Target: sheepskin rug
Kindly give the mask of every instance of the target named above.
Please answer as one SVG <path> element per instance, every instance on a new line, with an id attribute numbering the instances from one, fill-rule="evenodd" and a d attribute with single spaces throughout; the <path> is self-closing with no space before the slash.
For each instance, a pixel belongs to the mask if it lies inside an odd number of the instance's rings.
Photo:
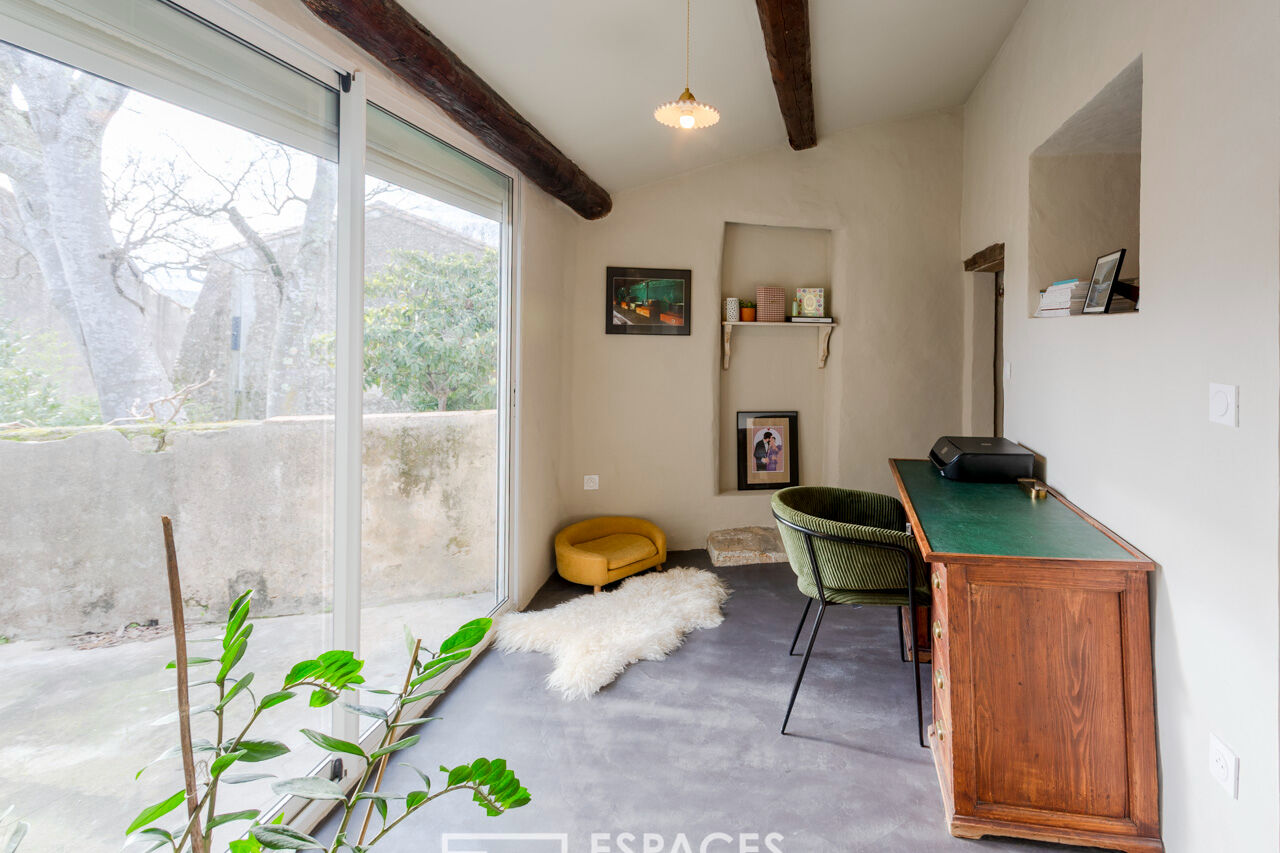
<path id="1" fill-rule="evenodd" d="M 569 700 L 588 697 L 616 679 L 629 664 L 642 660 L 661 660 L 681 645 L 688 631 L 716 627 L 723 621 L 721 606 L 730 592 L 715 573 L 693 568 L 670 568 L 664 571 L 640 574 L 627 579 L 614 591 L 583 595 L 548 610 L 508 614 L 499 621 L 495 643 L 504 652 L 533 651 L 551 654 L 555 665 L 547 680 L 547 686 Z"/>

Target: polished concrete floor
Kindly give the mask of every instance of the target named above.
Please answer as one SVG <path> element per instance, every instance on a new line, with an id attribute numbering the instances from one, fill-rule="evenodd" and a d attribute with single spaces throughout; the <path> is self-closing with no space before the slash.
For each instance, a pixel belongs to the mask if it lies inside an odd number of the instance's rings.
<path id="1" fill-rule="evenodd" d="M 938 784 L 929 751 L 917 746 L 911 666 L 900 662 L 892 609 L 829 609 L 785 737 L 778 731 L 800 658 L 786 654 L 803 604 L 787 564 L 717 568 L 732 590 L 720 628 L 693 632 L 667 660 L 635 664 L 593 698 L 569 703 L 543 689 L 550 662 L 544 655 L 486 652 L 431 712 L 444 718 L 422 729 L 423 740 L 399 756 L 427 770 L 480 758 L 506 758 L 534 797 L 531 805 L 491 819 L 461 793 L 439 799 L 389 834 L 376 849 L 382 853 L 420 853 L 444 850 L 495 853 L 677 853 L 869 851 L 1064 851 L 1076 849 L 1000 839 L 966 841 L 950 837 L 944 827 Z M 567 833 L 568 848 L 546 839 L 441 842 L 443 833 Z M 536 596 L 532 610 L 552 606 L 583 591 L 554 577 Z M 407 793 L 417 780 L 408 769 L 393 764 L 383 791 Z M 674 553 L 667 565 L 711 568 L 705 551 Z M 769 847 L 762 840 L 771 832 L 782 836 Z"/>

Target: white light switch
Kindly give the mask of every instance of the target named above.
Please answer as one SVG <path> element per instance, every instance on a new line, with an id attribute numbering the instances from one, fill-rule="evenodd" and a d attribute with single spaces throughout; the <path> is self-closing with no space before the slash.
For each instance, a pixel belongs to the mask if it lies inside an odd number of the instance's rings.
<path id="1" fill-rule="evenodd" d="M 584 484 L 583 486 L 584 490 L 599 490 L 599 475 L 584 475 Z"/>
<path id="2" fill-rule="evenodd" d="M 1238 427 L 1238 386 L 1215 383 L 1211 383 L 1209 387 L 1209 422 Z"/>

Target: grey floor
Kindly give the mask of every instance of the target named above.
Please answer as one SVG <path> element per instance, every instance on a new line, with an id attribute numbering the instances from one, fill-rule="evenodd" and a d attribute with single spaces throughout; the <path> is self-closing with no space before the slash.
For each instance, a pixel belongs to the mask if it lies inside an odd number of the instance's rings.
<path id="1" fill-rule="evenodd" d="M 432 853 L 443 849 L 441 833 L 567 833 L 572 853 L 676 853 L 681 833 L 695 852 L 710 833 L 727 833 L 734 842 L 711 841 L 707 853 L 756 850 L 740 833 L 782 834 L 776 849 L 790 853 L 829 851 L 1064 851 L 1080 849 L 999 839 L 964 841 L 947 835 L 931 753 L 917 745 L 911 666 L 900 662 L 892 609 L 829 609 L 785 738 L 778 730 L 800 658 L 786 654 L 803 602 L 786 564 L 718 569 L 732 590 L 720 628 L 693 632 L 665 661 L 632 664 L 614 683 L 589 700 L 566 702 L 543 689 L 550 662 L 544 655 L 486 652 L 431 712 L 444 718 L 422 729 L 423 741 L 400 755 L 425 769 L 468 762 L 480 756 L 506 758 L 534 797 L 531 805 L 491 819 L 461 793 L 435 802 L 387 836 L 376 848 L 381 853 Z M 456 844 L 452 850 L 534 853 L 561 849 L 537 840 Z M 554 577 L 537 595 L 531 609 L 548 608 L 583 591 Z M 393 764 L 382 788 L 389 793 L 410 791 L 417 779 L 405 768 Z M 711 568 L 703 550 L 673 554 L 667 565 Z M 592 833 L 609 833 L 610 838 L 592 847 Z M 644 847 L 645 833 L 662 837 Z M 333 821 L 319 835 L 333 834 Z"/>

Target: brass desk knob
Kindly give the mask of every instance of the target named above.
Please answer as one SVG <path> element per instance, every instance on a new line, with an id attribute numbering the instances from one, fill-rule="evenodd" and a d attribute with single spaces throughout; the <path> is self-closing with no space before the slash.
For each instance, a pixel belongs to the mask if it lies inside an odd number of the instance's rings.
<path id="1" fill-rule="evenodd" d="M 938 672 L 935 676 L 935 682 L 939 690 L 945 689 L 945 681 L 943 672 Z"/>
<path id="2" fill-rule="evenodd" d="M 937 738 L 940 742 L 944 740 L 946 734 L 943 726 L 941 722 L 937 722 L 935 725 L 935 733 Z"/>
<path id="3" fill-rule="evenodd" d="M 942 588 L 942 579 L 938 573 L 933 573 L 933 585 L 936 589 L 941 590 Z"/>
<path id="4" fill-rule="evenodd" d="M 932 627 L 933 635 L 935 639 L 940 639 L 942 635 L 942 626 L 938 620 L 933 620 Z"/>

